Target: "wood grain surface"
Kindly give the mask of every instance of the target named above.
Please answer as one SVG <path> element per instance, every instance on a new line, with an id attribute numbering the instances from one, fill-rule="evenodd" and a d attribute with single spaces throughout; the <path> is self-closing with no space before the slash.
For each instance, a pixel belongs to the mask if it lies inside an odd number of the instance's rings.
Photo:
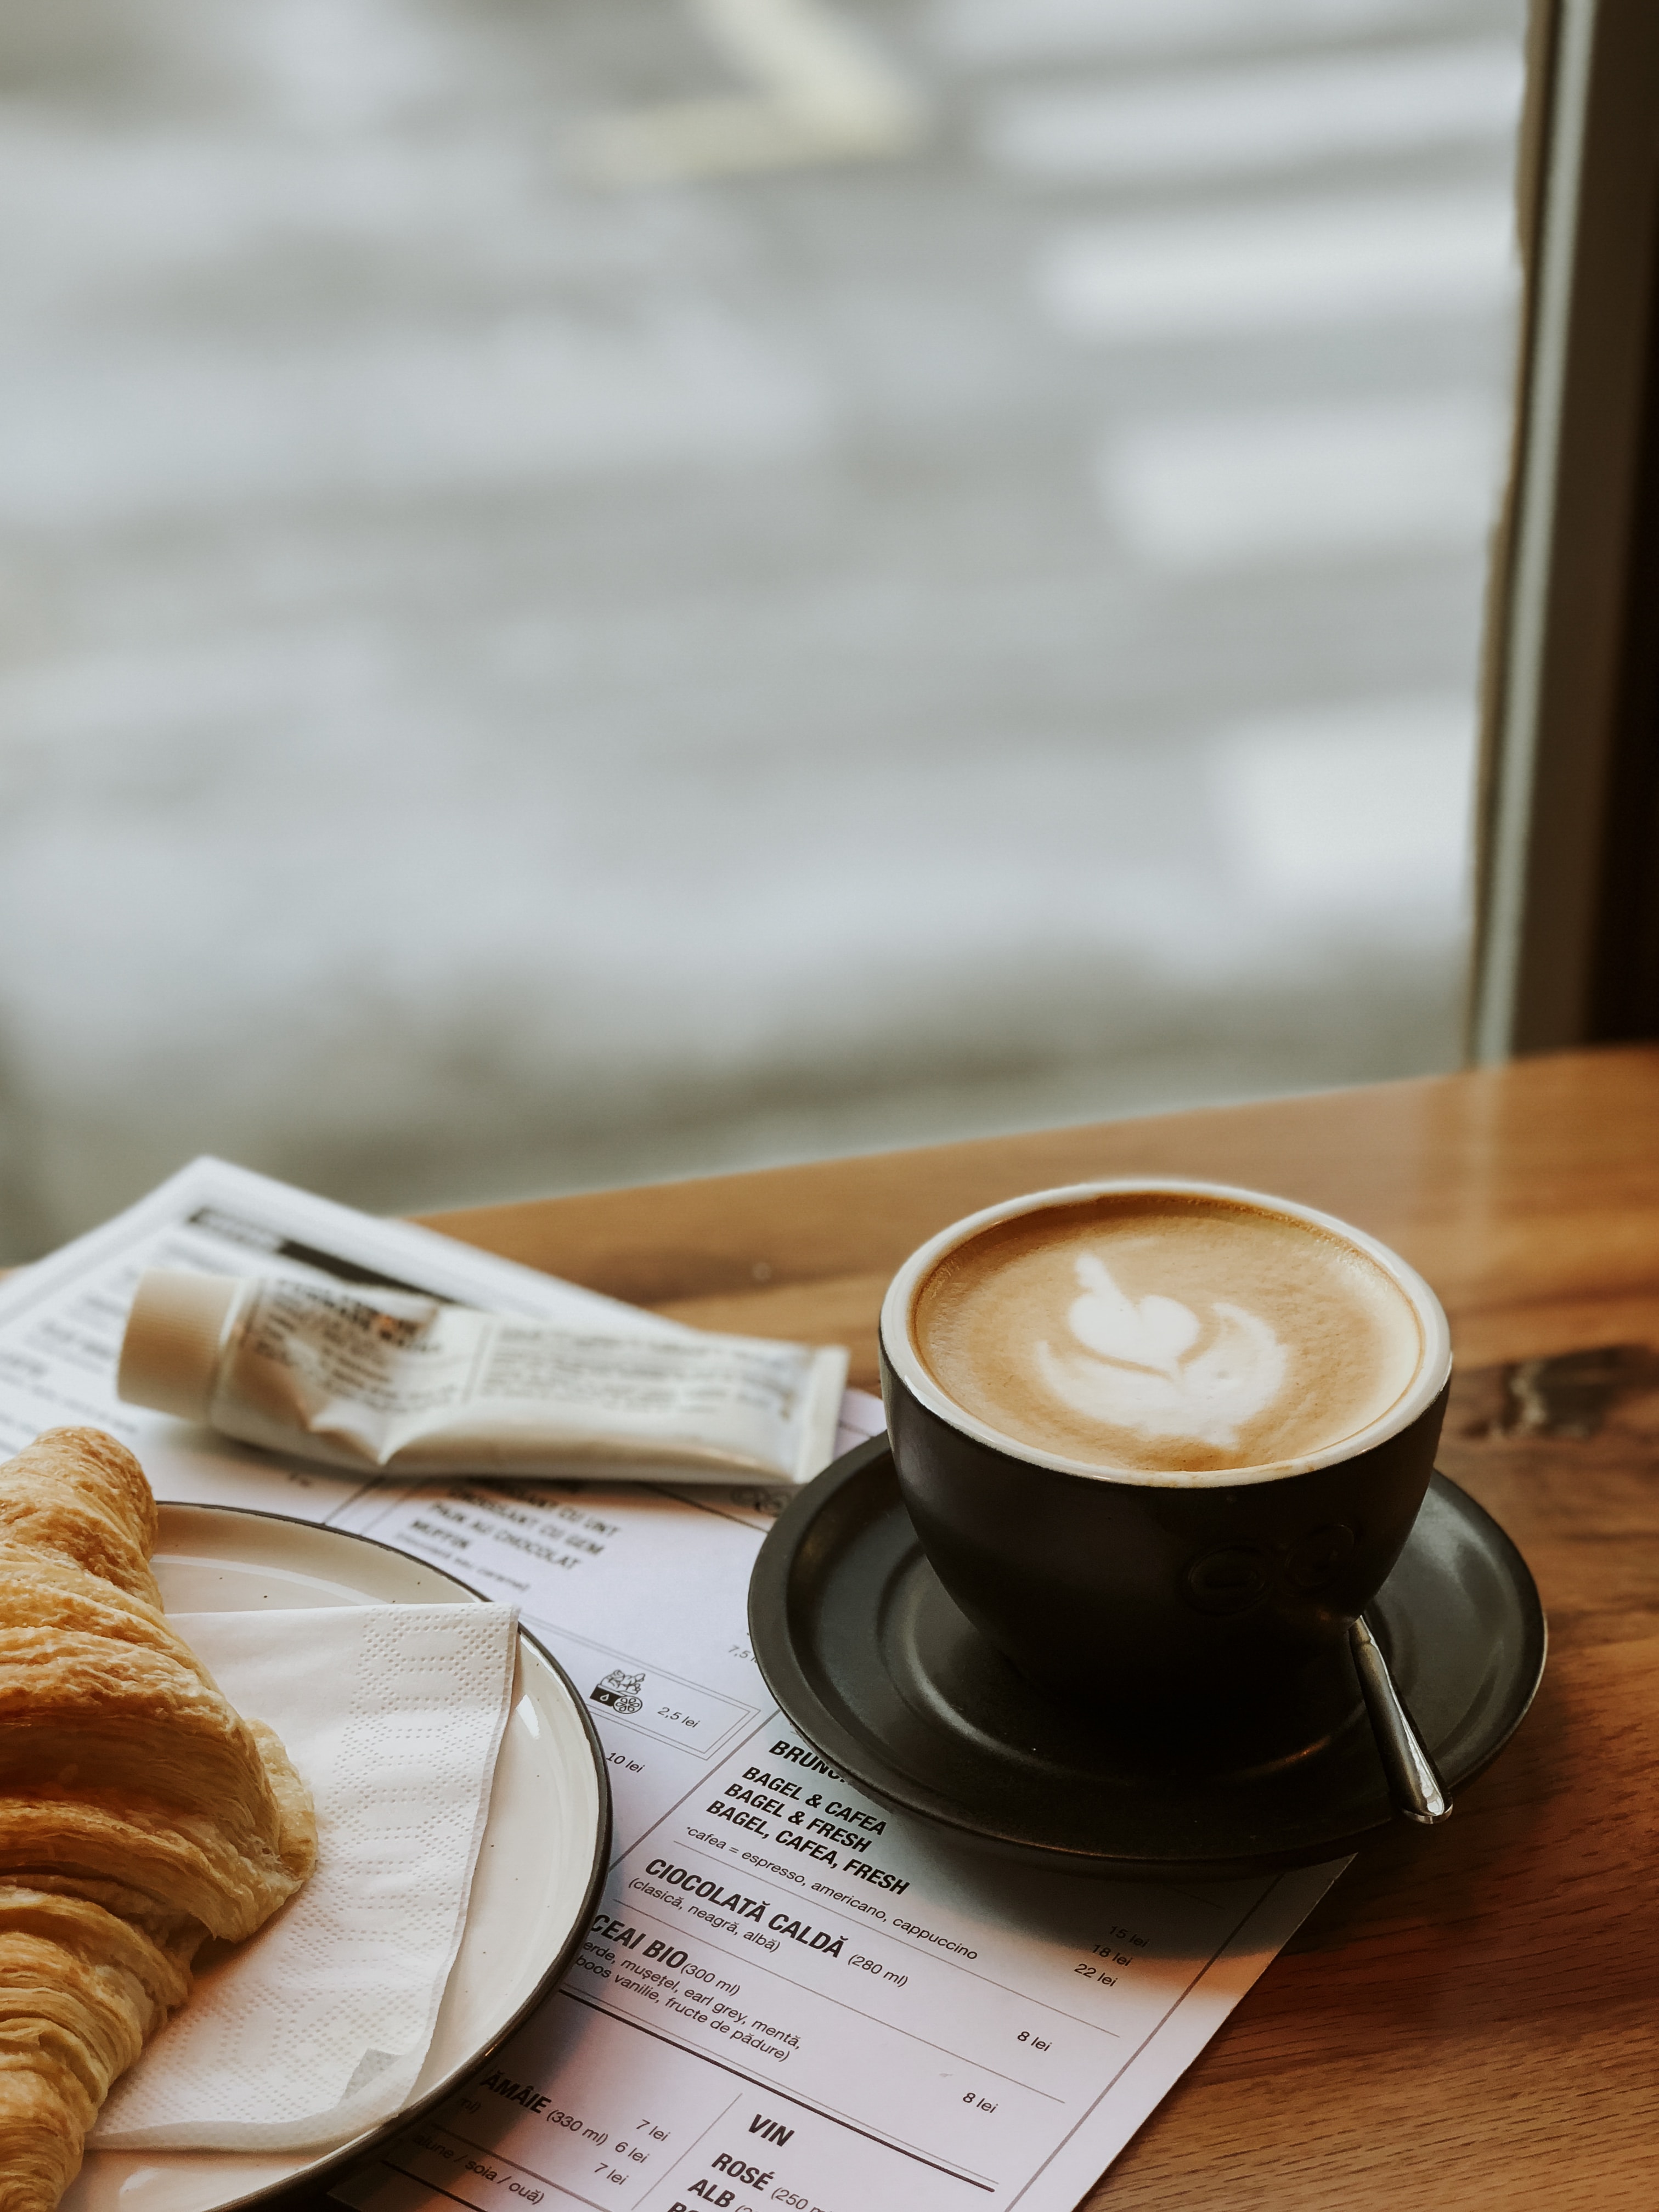
<path id="1" fill-rule="evenodd" d="M 1551 1622 L 1552 1656 L 1540 1698 L 1516 1741 L 1433 1834 L 1399 1829 L 1362 1855 L 1087 2201 L 1124 2212 L 1390 2212 L 1434 2206 L 1647 2212 L 1659 2203 L 1659 1049 L 1638 1048 L 1535 1060 L 1498 1071 L 700 1182 L 434 1216 L 430 1226 L 696 1324 L 848 1343 L 856 1381 L 872 1382 L 878 1303 L 896 1264 L 935 1229 L 992 1200 L 1074 1181 L 1152 1171 L 1227 1181 L 1321 1205 L 1384 1238 L 1424 1271 L 1449 1311 L 1459 1369 L 1440 1463 L 1504 1523 L 1533 1565 Z"/>

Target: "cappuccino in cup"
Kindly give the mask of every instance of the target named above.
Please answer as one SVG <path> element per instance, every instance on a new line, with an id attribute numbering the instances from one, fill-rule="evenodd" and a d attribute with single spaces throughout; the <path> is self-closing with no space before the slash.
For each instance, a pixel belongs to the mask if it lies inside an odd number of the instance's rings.
<path id="1" fill-rule="evenodd" d="M 1230 1187 L 1152 1180 L 1071 1187 L 1009 1200 L 945 1229 L 902 1266 L 883 1303 L 879 1347 L 891 1454 L 902 1496 L 933 1572 L 961 1613 L 1030 1680 L 1127 1729 L 1252 1731 L 1279 1756 L 1360 1711 L 1346 1635 L 1400 1557 L 1429 1483 L 1450 1377 L 1449 1331 L 1434 1292 L 1404 1261 L 1359 1230 L 1293 1202 Z"/>
<path id="2" fill-rule="evenodd" d="M 1316 1455 L 1382 1420 L 1409 1389 L 1425 1354 L 1424 1330 L 1412 1301 L 1389 1271 L 1352 1237 L 1294 1214 L 1237 1200 L 1169 1188 L 1110 1192 L 996 1221 L 946 1250 L 915 1286 L 908 1319 L 913 1349 L 938 1389 L 956 1407 L 1012 1443 L 1107 1473 L 1175 1475 L 1267 1468 Z"/>

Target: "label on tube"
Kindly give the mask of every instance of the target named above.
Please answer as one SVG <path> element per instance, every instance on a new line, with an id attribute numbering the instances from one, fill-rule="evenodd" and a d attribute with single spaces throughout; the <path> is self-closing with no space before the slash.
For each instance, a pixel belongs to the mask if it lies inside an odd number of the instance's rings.
<path id="1" fill-rule="evenodd" d="M 563 1328 L 386 1289 L 337 1287 L 284 1274 L 236 1279 L 152 1269 L 141 1279 L 125 1337 L 117 1389 L 124 1399 L 203 1423 L 243 1441 L 349 1469 L 435 1476 L 453 1474 L 802 1484 L 830 1458 L 848 1359 L 845 1350 L 701 1332 L 658 1339 Z"/>

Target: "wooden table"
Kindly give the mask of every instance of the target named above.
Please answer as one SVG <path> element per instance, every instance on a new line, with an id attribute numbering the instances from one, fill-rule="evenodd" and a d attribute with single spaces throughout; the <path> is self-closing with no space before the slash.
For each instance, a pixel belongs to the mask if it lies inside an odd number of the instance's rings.
<path id="1" fill-rule="evenodd" d="M 1659 1050 L 1640 1048 L 1533 1060 L 1502 1071 L 435 1217 L 430 1224 L 483 1247 L 704 1327 L 848 1343 L 855 1382 L 873 1385 L 878 1299 L 895 1266 L 935 1229 L 997 1198 L 1092 1177 L 1164 1172 L 1237 1182 L 1324 1206 L 1382 1237 L 1428 1276 L 1450 1314 L 1459 1370 L 1440 1462 L 1507 1526 L 1534 1566 L 1551 1623 L 1551 1662 L 1536 1705 L 1516 1741 L 1434 1834 L 1400 1828 L 1361 1856 L 1087 2201 L 1118 2212 L 1370 2212 L 1433 2206 L 1644 2212 L 1659 2204 Z"/>

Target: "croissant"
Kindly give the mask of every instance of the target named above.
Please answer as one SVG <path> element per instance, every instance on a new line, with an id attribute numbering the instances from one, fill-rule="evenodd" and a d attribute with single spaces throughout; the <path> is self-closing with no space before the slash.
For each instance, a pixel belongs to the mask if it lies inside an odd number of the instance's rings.
<path id="1" fill-rule="evenodd" d="M 81 2168 L 83 2141 L 112 2083 L 189 1994 L 194 1954 L 208 1936 L 235 1940 L 253 1933 L 305 1881 L 315 1862 L 316 1831 L 310 1796 L 272 1730 L 239 1717 L 167 1620 L 149 1563 L 160 1516 L 138 1462 L 114 1437 L 89 1428 L 52 1430 L 0 1468 L 0 2212 L 50 2212 Z"/>

